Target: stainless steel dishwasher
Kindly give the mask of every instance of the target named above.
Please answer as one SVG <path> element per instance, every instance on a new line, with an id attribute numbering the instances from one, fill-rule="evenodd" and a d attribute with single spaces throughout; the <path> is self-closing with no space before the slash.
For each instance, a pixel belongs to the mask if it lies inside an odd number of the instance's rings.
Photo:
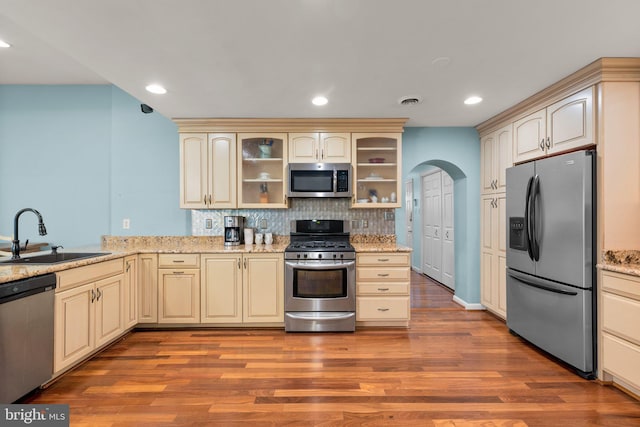
<path id="1" fill-rule="evenodd" d="M 54 290 L 56 286 L 55 274 L 47 274 L 26 279 L 0 284 L 0 379 L 0 404 L 12 403 L 29 392 L 51 379 L 53 372 L 54 304 Z"/>

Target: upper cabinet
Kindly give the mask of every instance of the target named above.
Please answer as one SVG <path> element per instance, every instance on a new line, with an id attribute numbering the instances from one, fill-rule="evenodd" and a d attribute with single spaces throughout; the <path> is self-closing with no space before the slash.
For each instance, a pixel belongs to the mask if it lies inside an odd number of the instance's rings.
<path id="1" fill-rule="evenodd" d="M 239 182 L 238 191 L 238 208 L 287 208 L 286 190 L 287 133 L 239 133 L 238 138 L 238 177 Z"/>
<path id="2" fill-rule="evenodd" d="M 360 133 L 352 133 L 352 157 L 354 161 L 354 200 L 353 207 L 363 207 L 370 208 L 374 207 L 387 208 L 393 208 L 400 207 L 401 157 L 401 133 L 378 133 L 374 134 Z"/>
<path id="3" fill-rule="evenodd" d="M 288 159 L 289 163 L 351 163 L 351 138 L 350 133 L 325 133 L 313 132 L 311 133 L 289 133 L 289 154 Z"/>
<path id="4" fill-rule="evenodd" d="M 595 122 L 593 105 L 594 93 L 594 87 L 592 86 L 525 117 L 513 123 L 513 159 L 516 163 L 595 144 L 594 131 Z"/>
<path id="5" fill-rule="evenodd" d="M 481 190 L 482 194 L 501 192 L 506 191 L 506 169 L 512 165 L 512 125 L 510 124 L 481 138 Z"/>
<path id="6" fill-rule="evenodd" d="M 230 208 L 236 207 L 236 135 L 231 133 L 223 134 L 215 134 L 197 133 L 197 134 L 180 134 L 180 207 L 193 209 Z"/>

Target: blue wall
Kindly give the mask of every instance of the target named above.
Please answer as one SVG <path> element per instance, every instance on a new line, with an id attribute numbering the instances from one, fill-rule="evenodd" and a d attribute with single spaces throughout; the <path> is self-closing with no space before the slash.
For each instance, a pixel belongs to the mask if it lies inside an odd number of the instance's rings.
<path id="1" fill-rule="evenodd" d="M 45 241 L 70 247 L 99 243 L 102 234 L 190 235 L 190 214 L 178 208 L 179 163 L 176 125 L 157 113 L 145 115 L 140 112 L 140 103 L 116 87 L 108 85 L 57 86 L 0 85 L 0 235 L 13 236 L 13 217 L 20 208 L 31 207 L 42 212 L 49 234 L 45 237 L 38 236 L 35 216 L 27 212 L 20 219 L 20 240 Z M 121 230 L 121 224 L 123 217 L 131 218 L 131 230 Z"/>
<path id="2" fill-rule="evenodd" d="M 406 128 L 403 137 L 403 183 L 412 178 L 414 182 L 414 198 L 418 198 L 418 206 L 414 207 L 413 242 L 406 242 L 406 229 L 404 195 L 402 195 L 403 207 L 396 212 L 396 231 L 398 235 L 398 241 L 413 248 L 412 265 L 421 269 L 422 254 L 421 249 L 422 207 L 420 201 L 421 182 L 420 175 L 435 166 L 445 170 L 454 180 L 455 271 L 455 295 L 467 303 L 480 303 L 480 269 L 479 265 L 480 235 L 479 227 L 480 223 L 480 150 L 479 137 L 475 128 Z"/>

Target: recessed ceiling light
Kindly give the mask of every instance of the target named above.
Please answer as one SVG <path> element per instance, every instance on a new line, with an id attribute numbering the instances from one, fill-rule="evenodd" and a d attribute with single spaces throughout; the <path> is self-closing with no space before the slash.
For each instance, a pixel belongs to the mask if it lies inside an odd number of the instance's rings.
<path id="1" fill-rule="evenodd" d="M 471 96 L 464 100 L 464 104 L 468 105 L 472 105 L 480 103 L 483 99 L 481 97 L 477 96 Z"/>
<path id="2" fill-rule="evenodd" d="M 317 96 L 312 99 L 312 103 L 317 106 L 320 106 L 325 105 L 328 103 L 328 99 L 326 97 L 322 96 Z"/>
<path id="3" fill-rule="evenodd" d="M 451 62 L 451 58 L 450 57 L 442 56 L 443 57 L 438 57 L 432 60 L 432 65 L 440 67 L 444 67 L 448 66 Z"/>
<path id="4" fill-rule="evenodd" d="M 0 40 L 0 48 L 9 48 L 11 45 L 3 40 Z"/>
<path id="5" fill-rule="evenodd" d="M 146 90 L 152 93 L 157 94 L 166 94 L 167 90 L 162 86 L 157 84 L 151 84 L 147 86 L 146 85 Z"/>

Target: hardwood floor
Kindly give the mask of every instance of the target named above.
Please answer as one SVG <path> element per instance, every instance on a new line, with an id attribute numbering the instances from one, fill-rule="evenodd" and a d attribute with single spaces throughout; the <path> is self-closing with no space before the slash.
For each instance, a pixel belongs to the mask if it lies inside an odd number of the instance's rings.
<path id="1" fill-rule="evenodd" d="M 72 426 L 361 426 L 640 426 L 640 403 L 614 388 L 583 380 L 508 333 L 505 324 L 485 312 L 464 310 L 451 300 L 453 294 L 422 276 L 412 272 L 412 320 L 410 330 L 365 329 L 352 333 L 285 334 L 282 330 L 199 330 L 135 332 L 54 383 L 47 389 L 24 399 L 24 403 L 66 403 L 70 406 Z"/>

